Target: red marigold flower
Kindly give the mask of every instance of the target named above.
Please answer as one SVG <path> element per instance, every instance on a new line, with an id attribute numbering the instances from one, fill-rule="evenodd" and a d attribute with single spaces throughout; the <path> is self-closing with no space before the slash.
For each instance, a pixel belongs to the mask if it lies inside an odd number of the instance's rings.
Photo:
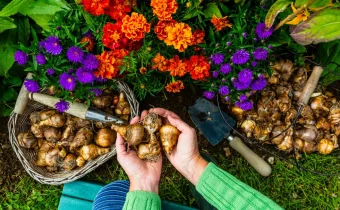
<path id="1" fill-rule="evenodd" d="M 126 1 L 122 0 L 111 0 L 111 2 L 110 6 L 108 10 L 106 10 L 106 14 L 110 16 L 113 19 L 118 21 L 123 19 L 127 14 L 127 13 L 131 12 L 131 8 L 129 5 L 130 3 Z"/>
<path id="2" fill-rule="evenodd" d="M 177 9 L 178 9 L 178 5 L 176 1 L 177 0 L 151 0 L 151 4 L 150 4 L 153 10 L 153 14 L 157 16 L 159 20 L 171 20 L 172 18 L 172 14 L 176 13 Z"/>
<path id="3" fill-rule="evenodd" d="M 104 33 L 102 39 L 102 41 L 104 45 L 112 50 L 123 48 L 127 45 L 129 41 L 122 32 L 121 30 L 122 24 L 122 22 L 118 21 L 118 22 L 114 24 L 109 22 L 103 27 L 103 31 Z"/>
<path id="4" fill-rule="evenodd" d="M 187 72 L 187 62 L 186 64 L 185 60 L 180 60 L 178 56 L 178 54 L 171 59 L 169 61 L 169 67 L 170 75 L 173 76 L 177 76 L 181 77 L 185 75 Z"/>
<path id="5" fill-rule="evenodd" d="M 116 78 L 119 73 L 120 69 L 120 65 L 122 64 L 122 61 L 121 61 L 123 57 L 128 55 L 130 53 L 129 52 L 123 49 L 119 49 L 121 50 L 108 51 L 104 51 L 101 55 L 96 56 L 99 62 L 99 66 L 97 70 L 93 73 L 96 77 L 100 77 L 104 79 L 109 79 Z"/>
<path id="6" fill-rule="evenodd" d="M 200 29 L 197 29 L 193 32 L 191 40 L 191 45 L 194 45 L 204 43 L 204 41 L 205 31 Z"/>
<path id="7" fill-rule="evenodd" d="M 155 27 L 154 26 L 154 31 L 157 36 L 159 40 L 165 40 L 167 37 L 167 33 L 165 29 L 168 26 L 174 27 L 174 25 L 178 22 L 174 20 L 169 20 L 167 21 L 159 21 Z"/>
<path id="8" fill-rule="evenodd" d="M 105 13 L 105 9 L 108 9 L 109 7 L 110 0 L 83 0 L 84 10 L 95 16 L 97 16 L 101 15 Z"/>
<path id="9" fill-rule="evenodd" d="M 122 22 L 122 31 L 125 35 L 128 38 L 134 41 L 138 41 L 144 38 L 145 34 L 146 33 L 150 32 L 150 25 L 147 21 L 143 14 L 139 14 L 134 12 L 131 15 L 131 16 L 126 15 L 123 19 Z"/>
<path id="10" fill-rule="evenodd" d="M 211 20 L 211 22 L 214 26 L 216 30 L 216 31 L 220 31 L 226 27 L 232 28 L 232 24 L 229 23 L 228 16 L 226 16 L 222 18 L 217 18 L 214 14 Z"/>
<path id="11" fill-rule="evenodd" d="M 94 41 L 89 37 L 86 36 L 82 38 L 80 42 L 81 43 L 86 43 L 85 48 L 87 51 L 92 51 L 94 47 Z"/>
<path id="12" fill-rule="evenodd" d="M 168 60 L 163 56 L 159 53 L 151 60 L 154 62 L 154 67 L 153 65 L 152 69 L 157 69 L 162 72 L 164 72 L 168 70 L 169 60 Z"/>
<path id="13" fill-rule="evenodd" d="M 210 65 L 207 58 L 203 56 L 199 55 L 194 55 L 193 57 L 192 55 L 189 61 L 187 61 L 188 70 L 193 80 L 200 80 L 202 81 L 208 77 L 210 76 Z"/>
<path id="14" fill-rule="evenodd" d="M 184 89 L 184 85 L 182 81 L 181 80 L 177 80 L 177 81 L 167 84 L 168 85 L 164 88 L 169 92 L 175 93 L 180 92 L 180 90 Z"/>

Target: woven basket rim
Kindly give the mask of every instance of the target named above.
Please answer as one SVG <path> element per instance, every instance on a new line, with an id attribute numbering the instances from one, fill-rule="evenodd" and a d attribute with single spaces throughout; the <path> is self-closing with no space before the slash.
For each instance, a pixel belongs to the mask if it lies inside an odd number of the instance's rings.
<path id="1" fill-rule="evenodd" d="M 32 159 L 27 158 L 33 151 L 20 147 L 17 140 L 17 135 L 16 131 L 20 128 L 20 122 L 26 119 L 32 111 L 32 110 L 29 111 L 25 111 L 22 115 L 12 112 L 10 118 L 8 122 L 9 138 L 11 145 L 16 155 L 23 166 L 26 172 L 34 179 L 39 182 L 43 184 L 55 185 L 59 185 L 71 182 L 80 178 L 91 172 L 105 162 L 111 158 L 116 155 L 116 150 L 115 145 L 112 146 L 110 152 L 90 161 L 87 161 L 84 166 L 71 171 L 64 171 L 61 173 L 45 173 L 43 168 L 36 166 L 32 163 Z M 133 91 L 125 83 L 120 81 L 116 81 L 117 83 L 118 90 L 125 93 L 126 99 L 129 103 L 131 108 L 131 119 L 134 117 L 139 115 L 139 104 L 134 95 Z M 28 103 L 28 106 L 37 107 L 36 109 L 47 107 L 36 102 L 30 100 Z M 26 131 L 28 130 L 26 127 Z"/>

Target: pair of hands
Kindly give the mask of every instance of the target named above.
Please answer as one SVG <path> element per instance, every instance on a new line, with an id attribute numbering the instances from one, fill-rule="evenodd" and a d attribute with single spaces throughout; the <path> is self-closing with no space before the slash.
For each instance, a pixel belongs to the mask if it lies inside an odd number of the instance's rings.
<path id="1" fill-rule="evenodd" d="M 172 112 L 161 108 L 155 108 L 148 111 L 142 111 L 141 120 L 150 112 L 155 113 L 165 118 L 169 123 L 177 128 L 181 132 L 177 144 L 173 149 L 171 155 L 166 155 L 169 160 L 176 169 L 189 180 L 192 184 L 196 185 L 199 178 L 208 164 L 201 156 L 198 149 L 196 133 L 195 129 L 194 129 L 181 120 L 179 116 Z M 130 182 L 130 191 L 140 190 L 153 192 L 158 194 L 158 190 L 162 166 L 162 157 L 161 155 L 157 162 L 149 162 L 139 159 L 135 151 L 130 150 L 126 152 L 126 147 L 124 143 L 124 140 L 118 133 L 116 143 L 117 157 L 118 161 L 128 175 Z M 139 123 L 140 117 L 136 117 L 131 120 L 131 124 Z"/>

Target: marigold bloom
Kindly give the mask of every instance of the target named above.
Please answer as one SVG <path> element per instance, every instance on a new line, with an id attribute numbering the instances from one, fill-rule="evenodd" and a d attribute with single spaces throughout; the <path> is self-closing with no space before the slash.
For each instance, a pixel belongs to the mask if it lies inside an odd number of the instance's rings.
<path id="1" fill-rule="evenodd" d="M 93 39 L 92 39 L 89 37 L 86 36 L 82 38 L 80 42 L 82 43 L 86 43 L 85 47 L 84 48 L 88 51 L 92 51 L 94 47 L 94 43 Z"/>
<path id="2" fill-rule="evenodd" d="M 121 30 L 122 24 L 123 23 L 119 21 L 114 24 L 109 22 L 103 27 L 103 31 L 104 33 L 102 39 L 102 41 L 104 45 L 112 50 L 123 48 L 127 45 L 129 41 L 122 32 Z"/>
<path id="3" fill-rule="evenodd" d="M 110 0 L 83 0 L 84 10 L 95 16 L 97 16 L 101 15 L 105 13 L 105 9 L 108 9 L 110 5 Z"/>
<path id="4" fill-rule="evenodd" d="M 204 43 L 204 41 L 205 31 L 200 29 L 196 29 L 192 34 L 191 43 L 191 45 L 194 45 Z"/>
<path id="5" fill-rule="evenodd" d="M 168 85 L 164 88 L 169 92 L 175 93 L 180 92 L 180 90 L 184 89 L 184 85 L 182 81 L 181 80 L 177 80 L 177 81 L 167 84 Z"/>
<path id="6" fill-rule="evenodd" d="M 169 20 L 167 21 L 159 21 L 155 27 L 154 26 L 154 31 L 157 36 L 159 40 L 165 40 L 167 37 L 166 27 L 169 26 L 174 27 L 177 22 L 178 21 L 173 20 Z"/>
<path id="7" fill-rule="evenodd" d="M 171 26 L 167 26 L 166 29 L 167 34 L 167 38 L 164 40 L 167 45 L 173 45 L 175 49 L 179 50 L 180 52 L 184 52 L 184 51 L 188 46 L 191 42 L 192 34 L 190 26 L 184 23 L 176 23 L 173 27 Z"/>
<path id="8" fill-rule="evenodd" d="M 286 23 L 287 24 L 293 25 L 297 25 L 302 21 L 308 20 L 306 19 L 308 18 L 310 14 L 306 8 L 305 11 L 302 13 L 297 14 L 295 18 L 292 20 Z M 295 7 L 293 2 L 291 2 L 291 7 L 293 11 L 293 13 L 295 13 L 296 15 L 297 9 Z"/>
<path id="9" fill-rule="evenodd" d="M 187 72 L 187 64 L 185 60 L 180 60 L 177 54 L 176 56 L 169 60 L 169 67 L 170 75 L 173 76 L 177 76 L 181 77 L 185 75 Z"/>
<path id="10" fill-rule="evenodd" d="M 131 12 L 130 2 L 122 0 L 111 0 L 111 2 L 110 6 L 108 10 L 106 10 L 106 14 L 110 16 L 113 19 L 118 21 L 123 19 L 127 14 L 127 13 Z"/>
<path id="11" fill-rule="evenodd" d="M 151 60 L 154 62 L 154 67 L 153 65 L 152 69 L 157 69 L 162 72 L 164 72 L 168 70 L 169 66 L 168 67 L 169 63 L 169 60 L 167 59 L 159 53 Z"/>
<path id="12" fill-rule="evenodd" d="M 147 68 L 145 67 L 141 67 L 139 70 L 141 74 L 146 74 L 147 70 Z"/>
<path id="13" fill-rule="evenodd" d="M 129 55 L 128 51 L 124 50 L 125 49 L 121 49 L 119 50 L 109 51 L 105 51 L 100 55 L 96 56 L 99 61 L 99 65 L 98 69 L 94 73 L 95 77 L 100 77 L 106 79 L 111 79 L 117 77 L 118 74 L 120 70 L 121 61 L 123 57 Z"/>
<path id="14" fill-rule="evenodd" d="M 210 65 L 207 58 L 203 56 L 199 55 L 194 55 L 193 57 L 192 55 L 189 61 L 187 61 L 187 64 L 188 70 L 193 80 L 199 80 L 203 81 L 206 78 L 210 76 Z"/>
<path id="15" fill-rule="evenodd" d="M 150 31 L 150 24 L 148 23 L 147 22 L 146 18 L 141 14 L 140 14 L 133 12 L 131 15 L 131 16 L 126 15 L 123 19 L 122 22 L 122 31 L 125 35 L 128 38 L 134 41 L 138 41 L 144 38 L 145 33 L 151 32 Z"/>
<path id="16" fill-rule="evenodd" d="M 178 5 L 176 1 L 177 0 L 151 0 L 151 5 L 153 12 L 153 14 L 157 16 L 159 20 L 171 20 L 172 18 L 172 14 L 176 13 L 177 9 L 178 9 Z"/>
<path id="17" fill-rule="evenodd" d="M 216 30 L 216 31 L 220 31 L 226 27 L 232 28 L 232 24 L 229 23 L 228 16 L 226 16 L 222 18 L 217 18 L 214 14 L 211 20 L 211 24 L 212 23 Z"/>

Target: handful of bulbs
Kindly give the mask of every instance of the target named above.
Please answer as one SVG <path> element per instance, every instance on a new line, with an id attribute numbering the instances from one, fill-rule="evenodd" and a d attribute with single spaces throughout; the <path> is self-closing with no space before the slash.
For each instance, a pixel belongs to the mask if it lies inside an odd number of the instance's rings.
<path id="1" fill-rule="evenodd" d="M 279 150 L 291 152 L 294 149 L 296 153 L 303 152 L 307 153 L 318 152 L 325 155 L 331 153 L 334 149 L 338 148 L 338 139 L 340 135 L 340 103 L 331 92 L 329 92 L 318 86 L 310 99 L 309 104 L 304 107 L 296 122 L 295 132 L 292 127 L 288 128 L 297 116 L 300 105 L 297 102 L 308 79 L 308 75 L 310 71 L 309 66 L 301 67 L 294 67 L 293 63 L 289 60 L 282 60 L 272 65 L 273 72 L 272 76 L 268 78 L 268 85 L 261 91 L 258 99 L 255 104 L 254 109 L 248 111 L 244 111 L 236 106 L 231 107 L 232 114 L 236 117 L 238 126 L 248 138 L 253 138 L 261 142 L 275 144 Z"/>
<path id="2" fill-rule="evenodd" d="M 22 148 L 33 149 L 37 151 L 37 157 L 35 163 L 37 166 L 44 167 L 50 172 L 54 172 L 62 170 L 72 170 L 84 166 L 87 161 L 92 160 L 100 156 L 109 152 L 116 139 L 117 133 L 109 128 L 103 123 L 97 123 L 94 130 L 92 121 L 81 119 L 65 113 L 59 113 L 57 110 L 51 109 L 39 111 L 31 113 L 29 118 L 31 126 L 29 131 L 18 134 L 18 143 Z M 102 95 L 93 99 L 92 103 L 97 108 L 124 119 L 128 120 L 130 113 L 130 104 L 125 100 L 123 92 L 119 95 L 114 95 L 111 90 L 104 90 Z"/>

